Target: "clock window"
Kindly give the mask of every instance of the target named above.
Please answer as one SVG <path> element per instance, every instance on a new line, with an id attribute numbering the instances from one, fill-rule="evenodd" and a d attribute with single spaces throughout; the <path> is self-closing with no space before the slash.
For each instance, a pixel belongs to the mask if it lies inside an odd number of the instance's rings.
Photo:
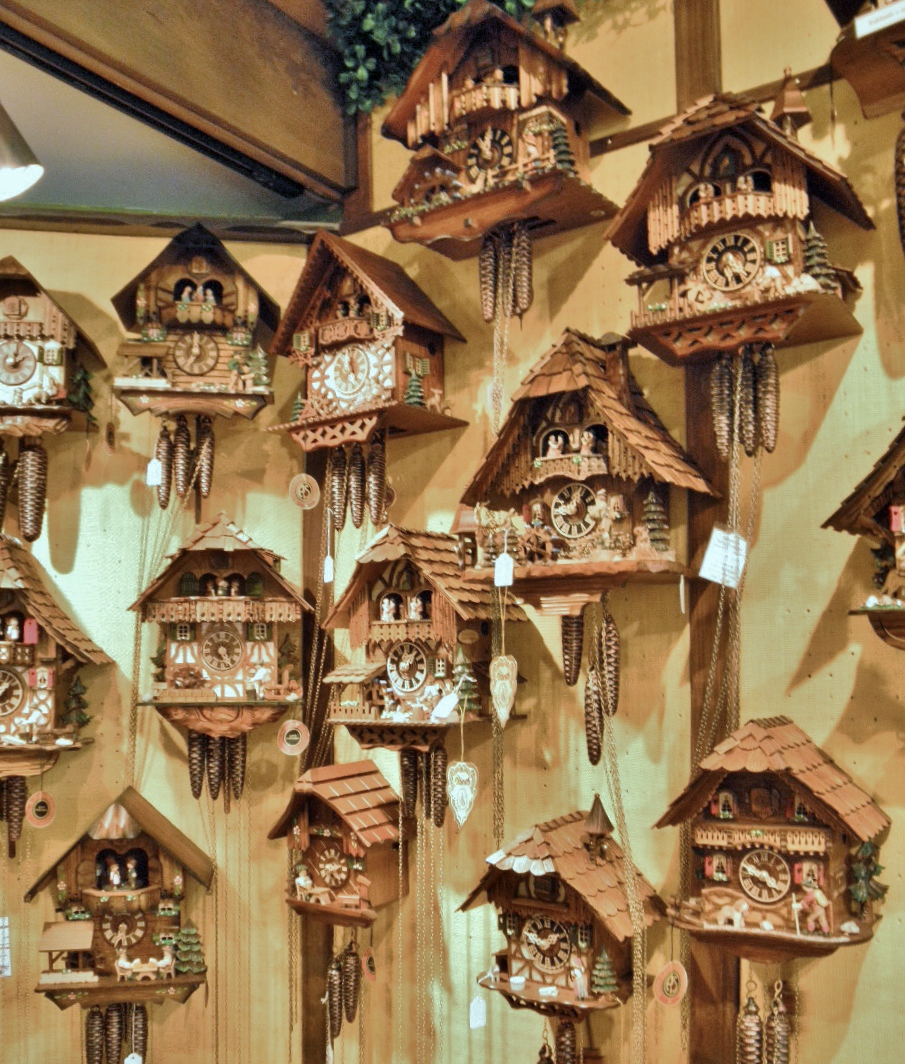
<path id="1" fill-rule="evenodd" d="M 180 576 L 177 593 L 181 597 L 195 597 L 198 593 L 198 580 L 195 574 L 190 572 L 185 572 Z"/>
<path id="2" fill-rule="evenodd" d="M 188 642 L 193 640 L 194 636 L 194 627 L 191 623 L 181 622 L 176 624 L 176 632 L 175 637 L 178 642 Z"/>

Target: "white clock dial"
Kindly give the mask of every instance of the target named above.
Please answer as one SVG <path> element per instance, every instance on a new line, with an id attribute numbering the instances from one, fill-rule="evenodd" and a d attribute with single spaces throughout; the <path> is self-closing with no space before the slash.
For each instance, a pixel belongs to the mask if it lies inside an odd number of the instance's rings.
<path id="1" fill-rule="evenodd" d="M 596 523 L 591 509 L 595 502 L 594 494 L 588 486 L 581 483 L 573 482 L 566 485 L 557 492 L 551 503 L 551 521 L 555 530 L 565 538 L 576 539 L 586 535 L 592 531 Z"/>
<path id="2" fill-rule="evenodd" d="M 353 343 L 336 350 L 322 353 L 314 359 L 308 378 L 308 398 L 328 398 L 334 400 L 338 407 L 348 409 L 389 398 L 392 392 L 394 377 L 394 356 L 392 343 Z"/>

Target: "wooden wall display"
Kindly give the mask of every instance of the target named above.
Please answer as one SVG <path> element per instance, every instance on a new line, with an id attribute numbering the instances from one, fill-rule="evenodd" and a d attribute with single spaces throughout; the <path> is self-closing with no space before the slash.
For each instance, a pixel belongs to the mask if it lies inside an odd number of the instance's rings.
<path id="1" fill-rule="evenodd" d="M 225 805 L 241 796 L 244 785 L 247 732 L 279 719 L 291 704 L 298 703 L 302 695 L 299 681 L 302 615 L 312 608 L 279 571 L 280 556 L 256 543 L 221 512 L 217 520 L 197 529 L 131 607 L 146 622 L 158 624 L 161 640 L 152 661 L 155 667 L 151 696 L 140 704 L 154 708 L 163 718 L 188 729 L 188 763 L 192 794 L 200 798 L 205 775 L 211 797 L 216 800 L 223 786 Z"/>
<path id="2" fill-rule="evenodd" d="M 408 894 L 408 869 L 407 844 L 400 837 L 399 798 L 371 760 L 309 770 L 296 781 L 288 806 L 268 835 L 270 839 L 285 838 L 294 859 L 286 900 L 292 909 L 317 921 L 345 927 L 368 927 L 376 918 L 378 909 Z"/>
<path id="3" fill-rule="evenodd" d="M 397 241 L 422 243 L 456 260 L 477 255 L 484 233 L 504 223 L 526 222 L 542 236 L 612 217 L 618 208 L 591 185 L 588 164 L 588 131 L 597 111 L 618 119 L 630 113 L 624 104 L 563 52 L 567 24 L 578 16 L 571 4 L 544 5 L 532 27 L 520 23 L 487 0 L 471 0 L 434 32 L 436 36 L 383 123 L 383 134 L 416 152 L 392 195 L 399 206 L 390 213 L 389 228 Z"/>
<path id="4" fill-rule="evenodd" d="M 63 1011 L 75 1004 L 88 1011 L 85 1036 L 87 1064 L 92 1064 L 98 1039 L 109 1064 L 118 1064 L 130 1051 L 144 1057 L 147 1046 L 146 1004 L 184 1003 L 206 980 L 202 947 L 197 928 L 185 918 L 186 874 L 209 889 L 215 873 L 212 861 L 132 787 L 126 789 L 57 860 L 44 870 L 25 895 L 27 903 L 45 888 L 54 894 L 58 919 L 45 925 L 38 948 L 46 960 L 36 990 Z"/>
<path id="5" fill-rule="evenodd" d="M 874 878 L 880 870 L 878 839 L 891 826 L 888 816 L 786 716 L 747 721 L 701 760 L 699 772 L 659 820 L 657 828 L 690 822 L 693 869 L 690 898 L 672 902 L 669 914 L 674 923 L 697 938 L 751 960 L 770 963 L 797 957 L 818 957 L 871 939 L 886 888 Z"/>
<path id="6" fill-rule="evenodd" d="M 486 859 L 489 868 L 459 908 L 464 912 L 478 904 L 482 894 L 498 911 L 498 926 L 506 938 L 506 947 L 495 954 L 486 973 L 477 978 L 479 986 L 499 992 L 513 1008 L 527 1008 L 554 1018 L 560 1024 L 580 1023 L 595 1011 L 622 1005 L 632 992 L 632 925 L 626 891 L 626 870 L 623 852 L 612 837 L 613 827 L 596 796 L 590 813 L 581 810 L 534 826 Z M 635 887 L 643 908 L 645 924 L 649 927 L 663 914 L 663 904 L 637 867 L 634 871 Z"/>
<path id="7" fill-rule="evenodd" d="M 857 334 L 861 330 L 847 306 L 861 289 L 852 272 L 830 264 L 826 242 L 814 226 L 812 209 L 815 199 L 864 230 L 874 227 L 848 178 L 798 143 L 796 129 L 811 118 L 789 72 L 769 119 L 753 99 L 733 93 L 719 93 L 697 103 L 668 123 L 650 145 L 651 155 L 642 176 L 607 234 L 613 244 L 640 267 L 626 281 L 638 289 L 638 310 L 632 316 L 631 336 L 668 362 L 676 364 L 738 350 L 743 344 L 780 346 Z"/>
<path id="8" fill-rule="evenodd" d="M 133 415 L 148 411 L 163 421 L 156 449 L 161 481 L 157 501 L 166 509 L 174 486 L 179 497 L 185 496 L 194 481 L 202 498 L 210 493 L 214 459 L 213 417 L 252 417 L 273 400 L 270 364 L 261 343 L 264 332 L 276 330 L 280 309 L 210 232 L 198 224 L 173 239 L 163 252 L 112 299 L 121 321 L 131 335 L 117 349 L 125 372 L 113 380 L 113 391 Z M 195 417 L 194 461 L 187 420 Z"/>
<path id="9" fill-rule="evenodd" d="M 76 627 L 47 590 L 43 574 L 34 558 L 14 539 L 0 535 L 0 808 L 7 823 L 10 857 L 15 857 L 27 803 L 26 778 L 41 775 L 54 766 L 62 752 L 82 747 L 81 728 L 88 722 L 86 690 L 79 675 L 80 666 L 111 664 L 110 658 Z"/>
<path id="10" fill-rule="evenodd" d="M 16 438 L 18 445 L 17 469 L 19 524 L 23 538 L 32 542 L 40 536 L 43 523 L 47 484 L 48 458 L 40 437 L 70 430 L 86 431 L 94 422 L 90 372 L 105 367 L 99 351 L 35 278 L 12 256 L 0 259 L 0 437 Z M 0 524 L 1 528 L 13 477 L 13 460 L 0 442 Z"/>

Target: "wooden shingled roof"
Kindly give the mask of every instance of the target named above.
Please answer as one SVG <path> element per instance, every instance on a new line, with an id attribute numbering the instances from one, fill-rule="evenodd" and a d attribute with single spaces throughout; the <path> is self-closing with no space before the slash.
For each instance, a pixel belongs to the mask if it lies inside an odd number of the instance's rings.
<path id="1" fill-rule="evenodd" d="M 625 864 L 622 850 L 612 838 L 608 839 L 604 855 L 593 859 L 586 848 L 588 811 L 577 811 L 539 825 L 521 834 L 508 846 L 485 859 L 489 867 L 478 885 L 468 896 L 459 908 L 464 911 L 476 904 L 478 897 L 505 873 L 544 875 L 556 874 L 577 893 L 597 915 L 611 935 L 621 942 L 630 938 L 633 932 L 625 890 Z M 648 927 L 658 919 L 662 906 L 652 887 L 636 867 L 636 887 L 645 912 L 645 921 Z"/>
<path id="2" fill-rule="evenodd" d="M 493 445 L 463 495 L 462 502 L 470 506 L 485 500 L 489 488 L 514 455 L 526 419 L 530 417 L 535 401 L 570 392 L 585 392 L 590 415 L 600 419 L 641 461 L 647 473 L 657 481 L 712 495 L 717 494 L 699 469 L 666 429 L 644 396 L 628 368 L 627 351 L 632 342 L 612 333 L 597 340 L 573 329 L 567 329 L 531 370 L 513 397 L 513 404 Z M 608 369 L 614 369 L 627 380 L 628 389 L 620 390 L 608 375 Z M 612 360 L 621 360 L 622 365 L 614 366 Z"/>
<path id="3" fill-rule="evenodd" d="M 871 471 L 844 500 L 837 511 L 824 522 L 822 527 L 848 532 L 855 535 L 870 535 L 892 540 L 892 533 L 875 521 L 876 514 L 892 500 L 895 482 L 905 468 L 905 428 L 903 428 L 892 442 L 885 453 L 874 465 Z"/>
<path id="4" fill-rule="evenodd" d="M 503 31 L 528 44 L 554 62 L 568 73 L 570 97 L 579 98 L 588 93 L 618 116 L 629 116 L 631 112 L 627 106 L 559 48 L 545 40 L 541 35 L 504 12 L 501 7 L 486 0 L 470 0 L 434 30 L 434 38 L 410 77 L 405 89 L 392 107 L 383 124 L 383 135 L 406 144 L 407 123 L 418 104 L 427 92 L 430 84 L 438 79 L 444 70 L 448 75 L 456 69 L 476 38 L 479 42 L 487 36 L 488 24 L 492 22 Z"/>
<path id="5" fill-rule="evenodd" d="M 104 812 L 116 805 L 121 806 L 142 831 L 151 837 L 199 882 L 209 889 L 213 881 L 214 869 L 213 863 L 205 853 L 132 787 L 128 787 Z M 88 829 L 62 854 L 57 857 L 39 877 L 23 897 L 27 903 L 45 886 L 55 878 L 57 866 L 77 847 L 101 817 L 94 815 Z"/>
<path id="6" fill-rule="evenodd" d="M 675 826 L 700 813 L 727 775 L 738 772 L 762 773 L 769 772 L 780 774 L 805 801 L 837 827 L 850 833 L 861 842 L 872 840 L 890 826 L 890 820 L 871 798 L 798 727 L 786 716 L 747 721 L 701 761 L 700 772 L 671 804 L 655 827 Z"/>
<path id="7" fill-rule="evenodd" d="M 311 244 L 302 273 L 271 344 L 271 354 L 284 355 L 291 350 L 293 333 L 307 326 L 313 300 L 326 273 L 332 264 L 338 264 L 355 278 L 371 296 L 386 304 L 406 321 L 463 342 L 465 338 L 398 264 L 324 230 L 319 230 Z"/>
<path id="8" fill-rule="evenodd" d="M 293 819 L 312 797 L 321 800 L 343 820 L 355 834 L 358 841 L 366 848 L 375 844 L 395 842 L 399 836 L 399 798 L 373 761 L 365 760 L 349 764 L 335 765 L 309 770 L 295 782 L 289 805 L 268 835 L 269 840 L 285 837 L 289 831 Z"/>
<path id="9" fill-rule="evenodd" d="M 324 621 L 324 629 L 343 628 L 348 626 L 351 608 L 360 590 L 374 582 L 388 564 L 402 558 L 409 558 L 432 588 L 447 599 L 459 617 L 466 621 L 491 619 L 493 614 L 492 602 L 493 590 L 487 583 L 476 579 L 470 571 L 460 571 L 456 550 L 458 538 L 448 533 L 409 530 L 387 524 L 371 541 L 358 556 L 355 568 L 346 588 Z M 507 620 L 523 620 L 527 617 L 519 605 L 507 604 Z"/>
<path id="10" fill-rule="evenodd" d="M 303 597 L 301 591 L 295 588 L 278 572 L 276 565 L 282 556 L 256 543 L 221 511 L 216 520 L 196 529 L 183 546 L 168 557 L 168 562 L 158 576 L 129 608 L 137 611 L 152 597 L 167 578 L 171 570 L 190 552 L 217 550 L 232 553 L 238 551 L 252 551 L 270 571 L 270 575 L 275 579 L 291 598 L 298 602 L 305 611 L 313 613 L 313 608 Z"/>
<path id="11" fill-rule="evenodd" d="M 705 97 L 666 123 L 650 144 L 650 156 L 639 181 L 608 229 L 607 235 L 610 242 L 640 266 L 652 266 L 663 255 L 650 252 L 647 229 L 647 206 L 668 173 L 681 172 L 694 155 L 698 142 L 734 128 L 749 130 L 763 140 L 781 147 L 803 164 L 807 172 L 809 193 L 862 228 L 871 230 L 874 226 L 851 183 L 845 175 L 809 151 L 764 114 L 758 102 L 752 98 L 734 93 L 722 93 Z"/>
<path id="12" fill-rule="evenodd" d="M 43 575 L 36 560 L 16 539 L 0 534 L 0 587 L 20 591 L 29 611 L 54 640 L 78 661 L 93 664 L 110 664 L 111 660 L 91 639 L 80 631 L 48 592 Z"/>

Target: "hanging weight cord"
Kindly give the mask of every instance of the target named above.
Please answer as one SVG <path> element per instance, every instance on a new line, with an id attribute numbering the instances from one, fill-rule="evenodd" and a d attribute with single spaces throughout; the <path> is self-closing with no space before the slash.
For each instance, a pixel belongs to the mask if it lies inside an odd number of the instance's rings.
<path id="1" fill-rule="evenodd" d="M 492 737 L 492 830 L 495 849 L 501 849 L 504 843 L 505 821 L 504 778 L 504 729 L 497 713 L 491 709 Z M 494 586 L 491 591 L 492 598 L 491 653 L 494 658 L 505 655 L 505 628 L 508 597 L 508 588 Z"/>

